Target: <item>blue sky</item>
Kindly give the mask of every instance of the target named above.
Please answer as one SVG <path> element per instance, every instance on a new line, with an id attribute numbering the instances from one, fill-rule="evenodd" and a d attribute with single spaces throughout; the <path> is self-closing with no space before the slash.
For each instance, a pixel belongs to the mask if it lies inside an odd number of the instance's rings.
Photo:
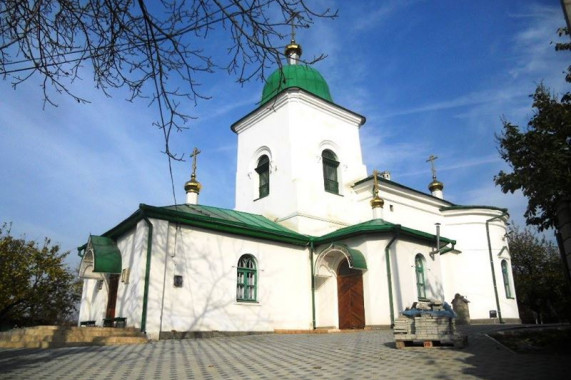
<path id="1" fill-rule="evenodd" d="M 437 155 L 438 178 L 445 184 L 444 197 L 457 204 L 479 204 L 507 207 L 514 221 L 522 226 L 526 200 L 519 194 L 505 196 L 493 182 L 493 176 L 507 165 L 499 158 L 494 135 L 501 131 L 501 117 L 524 126 L 532 115 L 530 95 L 541 81 L 558 94 L 567 89 L 562 73 L 569 63 L 568 52 L 555 53 L 552 42 L 559 41 L 556 31 L 564 22 L 559 0 L 421 1 L 321 1 L 310 2 L 340 10 L 337 20 L 318 20 L 311 29 L 296 32 L 307 60 L 322 53 L 329 55 L 315 66 L 327 80 L 335 103 L 366 116 L 367 121 L 361 130 L 364 160 L 369 172 L 390 170 L 393 180 L 425 192 L 431 177 L 428 155 Z M 174 203 L 166 156 L 161 153 L 163 145 L 161 132 L 150 124 L 156 119 L 156 110 L 145 100 L 127 102 L 125 93 L 117 90 L 110 99 L 97 91 L 88 72 L 73 87 L 90 100 L 90 104 L 82 105 L 63 95 L 54 95 L 57 106 L 44 105 L 38 78 L 34 78 L 12 90 L 9 80 L 0 81 L 0 222 L 13 222 L 13 234 L 39 240 L 47 236 L 71 252 L 69 263 L 77 266 L 76 247 L 86 242 L 89 234 L 101 234 L 134 212 L 140 203 L 162 206 Z M 236 136 L 230 129 L 231 124 L 255 108 L 264 83 L 256 81 L 240 86 L 235 77 L 222 72 L 203 77 L 201 90 L 213 99 L 183 106 L 186 112 L 199 118 L 188 125 L 189 129 L 173 136 L 173 151 L 190 153 L 195 145 L 202 150 L 198 163 L 198 179 L 203 185 L 199 203 L 233 209 L 236 154 Z M 185 202 L 183 186 L 190 174 L 189 161 L 173 164 L 177 203 Z"/>

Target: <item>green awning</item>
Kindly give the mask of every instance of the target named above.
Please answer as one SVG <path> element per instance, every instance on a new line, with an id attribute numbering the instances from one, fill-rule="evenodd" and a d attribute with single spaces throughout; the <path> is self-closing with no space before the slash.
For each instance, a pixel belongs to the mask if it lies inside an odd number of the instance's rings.
<path id="1" fill-rule="evenodd" d="M 346 244 L 342 243 L 334 242 L 327 248 L 322 251 L 318 256 L 315 262 L 314 273 L 318 276 L 327 275 L 324 273 L 322 273 L 321 268 L 324 262 L 326 256 L 330 254 L 341 254 L 346 257 L 350 268 L 358 270 L 367 270 L 366 260 L 362 252 L 356 249 L 348 247 Z"/>
<path id="2" fill-rule="evenodd" d="M 85 278 L 93 278 L 100 279 L 102 274 L 108 273 L 115 274 L 121 273 L 122 263 L 121 254 L 115 242 L 111 239 L 107 237 L 91 235 L 85 249 L 80 267 L 80 277 Z"/>
<path id="3" fill-rule="evenodd" d="M 340 249 L 345 248 L 347 251 L 346 257 L 347 257 L 349 263 L 349 267 L 354 269 L 365 270 L 367 269 L 366 261 L 364 256 L 359 250 L 355 249 L 349 247 L 344 244 L 338 244 Z"/>

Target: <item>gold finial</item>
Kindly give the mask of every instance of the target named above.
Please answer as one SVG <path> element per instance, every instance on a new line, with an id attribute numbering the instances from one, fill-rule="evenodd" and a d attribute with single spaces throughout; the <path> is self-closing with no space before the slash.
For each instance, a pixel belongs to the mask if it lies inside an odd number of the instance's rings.
<path id="1" fill-rule="evenodd" d="M 373 172 L 373 178 L 374 182 L 373 189 L 373 196 L 378 196 L 379 187 L 378 180 L 378 171 L 375 169 Z"/>
<path id="2" fill-rule="evenodd" d="M 301 57 L 302 51 L 301 45 L 297 44 L 295 40 L 295 22 L 294 24 L 295 18 L 299 16 L 297 13 L 293 13 L 290 20 L 291 24 L 291 43 L 286 46 L 285 51 L 285 55 L 288 59 L 289 64 L 296 64 L 300 57 Z"/>
<path id="3" fill-rule="evenodd" d="M 187 192 L 199 193 L 201 188 L 201 184 L 196 180 L 197 158 L 198 154 L 202 153 L 201 152 L 196 146 L 193 151 L 189 156 L 193 158 L 191 178 L 190 180 L 186 182 L 184 187 L 186 192 L 189 193 Z"/>
<path id="4" fill-rule="evenodd" d="M 434 155 L 430 155 L 426 162 L 431 162 L 432 180 L 428 187 L 430 192 L 434 195 L 435 195 L 434 191 L 438 191 L 440 195 L 436 195 L 436 196 L 441 197 L 441 190 L 442 192 L 444 186 L 443 183 L 437 180 L 436 171 L 434 164 L 434 162 L 438 157 Z"/>
<path id="5" fill-rule="evenodd" d="M 379 197 L 378 192 L 379 194 L 379 185 L 378 178 L 379 172 L 375 169 L 373 172 L 373 178 L 374 182 L 373 187 L 373 197 L 370 202 L 371 206 L 373 209 L 378 208 L 382 208 L 384 205 L 384 201 L 383 199 Z"/>

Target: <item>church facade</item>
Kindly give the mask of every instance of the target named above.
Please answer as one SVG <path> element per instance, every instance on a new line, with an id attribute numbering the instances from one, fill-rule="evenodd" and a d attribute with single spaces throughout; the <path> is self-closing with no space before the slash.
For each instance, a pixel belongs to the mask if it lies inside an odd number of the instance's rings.
<path id="1" fill-rule="evenodd" d="M 141 204 L 131 216 L 100 236 L 92 236 L 80 250 L 80 275 L 84 281 L 79 320 L 103 325 L 117 318 L 157 339 L 183 333 L 223 332 L 227 333 L 268 332 L 279 330 L 353 329 L 390 327 L 401 311 L 415 301 L 427 299 L 452 300 L 456 293 L 468 298 L 472 322 L 519 322 L 519 318 L 506 239 L 508 211 L 499 207 L 456 205 L 443 198 L 443 185 L 434 175 L 427 194 L 393 181 L 387 172 L 369 174 L 362 160 L 359 131 L 366 118 L 335 103 L 321 74 L 310 66 L 298 64 L 301 47 L 293 41 L 285 50 L 290 63 L 276 70 L 266 81 L 260 106 L 230 126 L 238 138 L 235 210 L 198 204 L 200 186 L 195 172 L 185 186 L 187 197 L 186 204 L 160 207 Z"/>

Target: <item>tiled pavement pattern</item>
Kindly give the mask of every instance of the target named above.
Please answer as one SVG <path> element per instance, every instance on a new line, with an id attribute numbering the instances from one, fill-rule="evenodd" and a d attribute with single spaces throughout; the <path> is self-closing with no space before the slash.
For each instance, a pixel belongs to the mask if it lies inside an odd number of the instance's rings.
<path id="1" fill-rule="evenodd" d="M 167 340 L 140 345 L 65 348 L 42 350 L 18 349 L 0 349 L 0 379 L 249 379 L 500 379 L 504 380 L 535 379 L 569 379 L 570 356 L 516 354 L 499 345 L 484 334 L 498 326 L 474 326 L 465 329 L 469 336 L 469 346 L 463 349 L 411 347 L 400 350 L 395 349 L 391 331 L 375 331 L 328 334 L 292 335 L 259 335 L 191 340 Z"/>

